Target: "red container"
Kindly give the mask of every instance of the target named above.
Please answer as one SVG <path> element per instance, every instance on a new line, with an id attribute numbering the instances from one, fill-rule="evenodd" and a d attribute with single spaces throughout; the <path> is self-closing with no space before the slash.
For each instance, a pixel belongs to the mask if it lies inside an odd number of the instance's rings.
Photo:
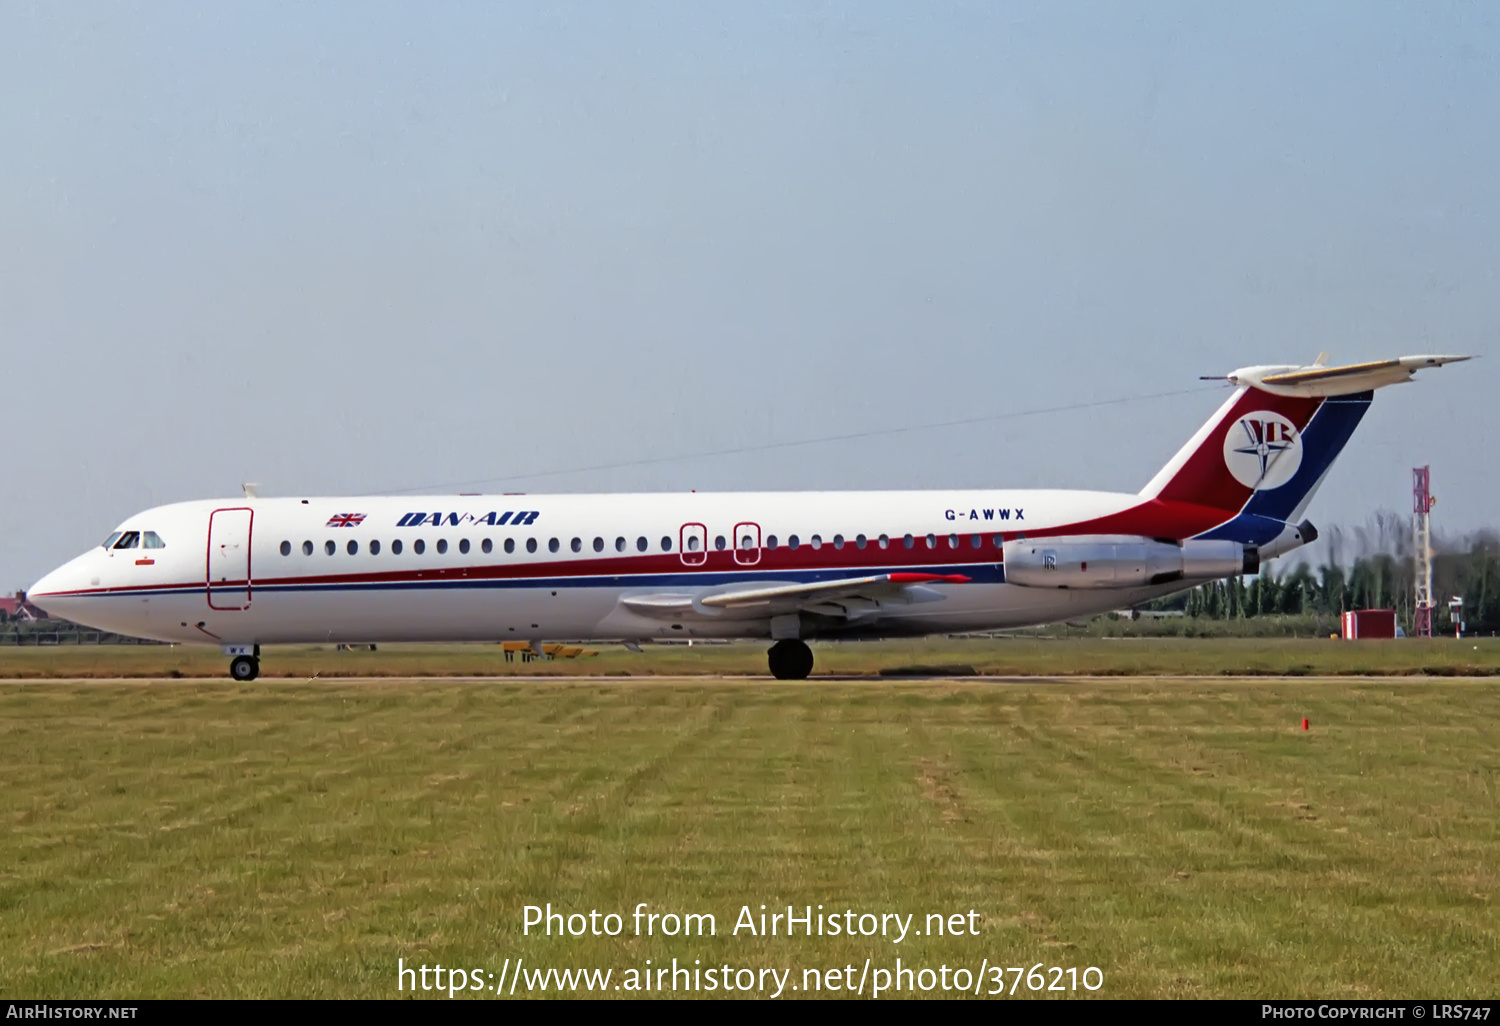
<path id="1" fill-rule="evenodd" d="M 1363 639 L 1396 638 L 1396 615 L 1394 610 L 1367 609 L 1343 613 L 1342 628 L 1342 637 L 1347 640 Z"/>

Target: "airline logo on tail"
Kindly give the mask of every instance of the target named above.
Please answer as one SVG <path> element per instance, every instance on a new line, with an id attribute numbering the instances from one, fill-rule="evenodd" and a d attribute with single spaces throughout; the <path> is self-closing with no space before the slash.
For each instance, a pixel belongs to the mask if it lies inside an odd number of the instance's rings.
<path id="1" fill-rule="evenodd" d="M 1294 477 L 1302 463 L 1302 444 L 1300 432 L 1292 421 L 1278 413 L 1261 410 L 1248 413 L 1231 426 L 1225 435 L 1223 450 L 1225 463 L 1232 476 L 1241 484 L 1251 489 L 1268 490 L 1281 487 Z"/>

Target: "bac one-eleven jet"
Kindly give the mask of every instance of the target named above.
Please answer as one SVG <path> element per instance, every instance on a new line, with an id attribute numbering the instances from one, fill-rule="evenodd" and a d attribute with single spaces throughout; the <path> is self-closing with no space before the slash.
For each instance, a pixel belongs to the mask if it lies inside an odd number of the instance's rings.
<path id="1" fill-rule="evenodd" d="M 1043 624 L 1144 602 L 1209 580 L 1258 571 L 1261 562 L 1313 541 L 1317 531 L 1302 516 L 1312 496 L 1380 387 L 1409 380 L 1416 371 L 1467 357 L 1412 356 L 1346 366 L 1257 366 L 1225 376 L 1236 389 L 1218 411 L 1138 494 L 1051 490 L 848 492 L 295 498 L 193 501 L 157 507 L 126 519 L 102 544 L 42 578 L 29 597 L 51 613 L 103 630 L 171 642 L 220 644 L 236 680 L 256 678 L 261 646 L 270 643 L 582 639 L 632 643 L 665 638 L 769 639 L 769 669 L 779 679 L 803 679 L 814 667 L 809 639 L 928 635 Z"/>

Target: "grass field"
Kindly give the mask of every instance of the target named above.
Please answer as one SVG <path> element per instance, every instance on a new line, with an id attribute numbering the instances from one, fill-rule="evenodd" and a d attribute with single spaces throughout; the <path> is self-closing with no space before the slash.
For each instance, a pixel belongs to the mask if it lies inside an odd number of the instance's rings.
<path id="1" fill-rule="evenodd" d="M 754 681 L 223 682 L 0 684 L 0 992 L 15 998 L 111 996 L 395 996 L 397 959 L 493 972 L 519 956 L 530 966 L 638 968 L 647 960 L 796 970 L 853 966 L 1032 965 L 1103 969 L 1103 996 L 1492 997 L 1500 987 L 1500 680 L 1138 680 L 1063 682 L 864 681 L 793 685 Z M 741 905 L 917 914 L 980 911 L 979 936 L 880 938 L 728 936 Z M 549 902 L 565 910 L 713 912 L 715 938 L 523 938 L 522 906 Z"/>
<path id="2" fill-rule="evenodd" d="M 1377 675 L 1500 676 L 1500 639 L 1451 639 L 1345 642 L 1320 639 L 1182 638 L 1021 638 L 932 639 L 859 643 L 814 643 L 817 676 L 871 676 L 909 672 L 926 677 L 974 674 L 994 676 L 1116 675 Z M 262 657 L 262 678 L 292 679 L 370 677 L 478 676 L 482 677 L 767 675 L 766 642 L 726 645 L 655 645 L 635 654 L 619 646 L 594 646 L 592 657 L 531 663 L 505 662 L 496 645 L 385 645 L 377 651 L 339 651 L 333 646 L 267 646 Z M 226 677 L 228 660 L 215 648 L 191 646 L 90 646 L 0 647 L 0 679 L 183 678 Z"/>

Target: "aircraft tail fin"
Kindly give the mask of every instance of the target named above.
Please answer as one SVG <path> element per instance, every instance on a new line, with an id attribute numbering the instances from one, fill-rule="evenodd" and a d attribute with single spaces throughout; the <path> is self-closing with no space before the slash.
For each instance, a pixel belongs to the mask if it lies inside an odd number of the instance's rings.
<path id="1" fill-rule="evenodd" d="M 1238 541 L 1262 546 L 1281 536 L 1288 527 L 1298 524 L 1333 463 L 1354 432 L 1371 404 L 1373 391 L 1321 399 L 1295 441 L 1301 452 L 1290 449 L 1271 456 L 1265 477 L 1259 482 L 1235 517 L 1199 537 Z M 1230 428 L 1225 447 L 1225 462 L 1234 454 L 1247 478 L 1254 467 L 1247 458 L 1255 430 L 1253 414 L 1250 427 L 1237 422 Z M 1257 445 L 1253 456 L 1259 462 L 1261 448 Z"/>
<path id="2" fill-rule="evenodd" d="M 1297 523 L 1331 466 L 1370 406 L 1375 388 L 1410 380 L 1415 371 L 1468 358 L 1455 356 L 1418 356 L 1328 368 L 1325 353 L 1313 365 L 1248 367 L 1222 377 L 1237 387 L 1225 403 L 1140 493 L 1143 499 L 1197 508 L 1210 516 L 1222 514 L 1220 523 L 1196 537 L 1266 544 Z"/>
<path id="3" fill-rule="evenodd" d="M 1275 521 L 1257 524 L 1256 537 L 1232 538 L 1249 543 L 1260 541 L 1262 535 L 1277 536 L 1288 521 L 1300 513 L 1370 403 L 1371 392 L 1348 397 L 1330 411 L 1329 399 L 1274 395 L 1248 385 L 1241 385 L 1140 493 L 1144 499 L 1217 510 L 1224 524 L 1249 511 L 1259 521 Z"/>

